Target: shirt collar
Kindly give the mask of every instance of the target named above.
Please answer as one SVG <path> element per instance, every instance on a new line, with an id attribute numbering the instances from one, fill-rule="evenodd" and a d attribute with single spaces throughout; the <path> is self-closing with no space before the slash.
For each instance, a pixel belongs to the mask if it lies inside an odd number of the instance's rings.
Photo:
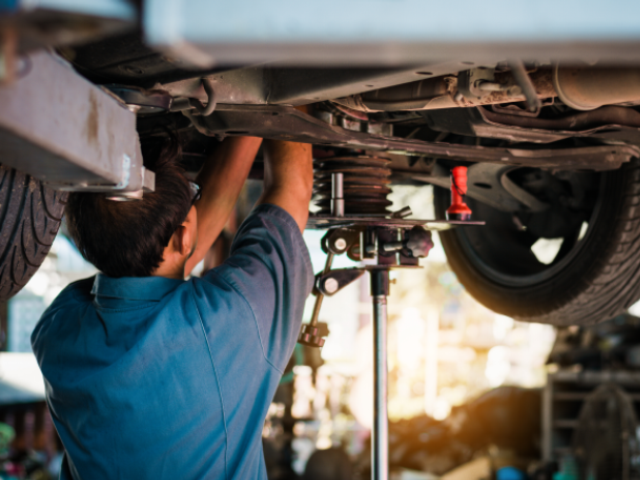
<path id="1" fill-rule="evenodd" d="M 185 281 L 183 280 L 155 276 L 145 277 L 128 277 L 114 278 L 98 273 L 96 277 L 92 288 L 91 293 L 99 297 L 115 298 L 131 300 L 158 301 Z"/>

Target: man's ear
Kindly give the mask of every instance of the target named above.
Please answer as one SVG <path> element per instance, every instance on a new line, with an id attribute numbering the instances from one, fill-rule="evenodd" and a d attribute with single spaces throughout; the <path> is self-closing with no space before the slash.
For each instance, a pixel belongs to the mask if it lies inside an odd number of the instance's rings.
<path id="1" fill-rule="evenodd" d="M 187 251 L 187 247 L 186 243 L 188 234 L 187 229 L 184 225 L 180 225 L 173 234 L 171 238 L 171 242 L 172 250 L 180 255 L 184 255 Z"/>
<path id="2" fill-rule="evenodd" d="M 196 240 L 197 230 L 195 227 L 197 224 L 197 212 L 194 206 L 192 206 L 185 220 L 176 231 L 177 240 L 179 243 L 179 251 L 181 255 L 191 255 Z"/>

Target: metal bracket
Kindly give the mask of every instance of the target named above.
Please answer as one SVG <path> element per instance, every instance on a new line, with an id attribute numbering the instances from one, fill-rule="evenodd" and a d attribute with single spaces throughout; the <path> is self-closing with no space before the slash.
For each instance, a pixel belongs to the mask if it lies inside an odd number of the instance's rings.
<path id="1" fill-rule="evenodd" d="M 63 60 L 47 53 L 36 53 L 28 56 L 31 68 L 23 77 L 10 84 L 0 86 L 0 155 L 3 164 L 27 173 L 58 189 L 75 191 L 116 192 L 132 196 L 154 187 L 153 176 L 145 175 L 136 124 L 136 116 L 115 98 L 79 75 Z"/>
<path id="2" fill-rule="evenodd" d="M 541 101 L 538 97 L 535 87 L 522 61 L 518 59 L 513 59 L 508 62 L 513 75 L 525 96 L 528 110 L 532 113 L 535 114 L 539 113 L 541 108 Z"/>
<path id="3" fill-rule="evenodd" d="M 115 193 L 107 198 L 114 201 L 121 201 L 138 200 L 142 199 L 144 193 L 153 192 L 155 189 L 155 173 L 142 166 L 143 187 L 136 191 L 131 191 Z M 116 185 L 113 190 L 119 190 Z"/>
<path id="4" fill-rule="evenodd" d="M 480 67 L 460 72 L 458 76 L 458 91 L 465 99 L 472 103 L 480 101 L 491 94 L 491 90 L 485 87 L 488 85 L 498 85 L 495 80 L 495 72 L 493 68 Z M 481 88 L 484 84 L 485 88 Z"/>
<path id="5" fill-rule="evenodd" d="M 366 270 L 361 268 L 347 268 L 345 269 L 337 269 L 331 270 L 327 273 L 321 273 L 316 276 L 315 287 L 320 293 L 326 296 L 332 296 L 362 276 Z"/>

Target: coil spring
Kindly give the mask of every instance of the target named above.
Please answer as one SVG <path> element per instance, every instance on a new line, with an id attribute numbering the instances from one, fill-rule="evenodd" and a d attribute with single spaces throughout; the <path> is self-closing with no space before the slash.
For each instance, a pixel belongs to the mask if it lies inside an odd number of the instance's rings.
<path id="1" fill-rule="evenodd" d="M 387 208 L 393 203 L 386 198 L 391 191 L 389 187 L 391 171 L 389 167 L 390 160 L 381 157 L 369 156 L 347 156 L 319 159 L 314 161 L 315 178 L 314 185 L 315 203 L 320 208 L 319 215 L 330 215 L 331 193 L 331 173 L 343 173 L 343 195 L 346 215 L 384 215 L 388 213 Z"/>

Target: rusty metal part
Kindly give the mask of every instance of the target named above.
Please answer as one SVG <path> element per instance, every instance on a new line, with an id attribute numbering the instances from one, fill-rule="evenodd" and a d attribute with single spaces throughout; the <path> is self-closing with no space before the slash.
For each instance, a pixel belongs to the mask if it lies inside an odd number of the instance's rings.
<path id="1" fill-rule="evenodd" d="M 351 68 L 326 67 L 322 68 L 295 68 L 272 65 L 263 65 L 240 68 L 210 74 L 205 77 L 213 82 L 218 102 L 224 104 L 262 104 L 303 105 L 347 96 L 359 93 L 417 81 L 426 78 L 438 77 L 463 70 L 469 67 L 460 62 L 448 61 L 438 61 L 422 64 L 399 67 Z M 207 101 L 207 96 L 199 77 L 195 77 L 162 84 L 158 86 L 176 98 L 197 98 L 203 103 Z"/>
<path id="2" fill-rule="evenodd" d="M 606 126 L 610 128 L 614 126 L 621 125 L 631 127 L 640 128 L 640 112 L 633 109 L 617 106 L 604 106 L 590 111 L 570 114 L 560 118 L 548 119 L 502 114 L 482 107 L 482 114 L 487 120 L 508 125 L 515 125 L 523 127 L 554 130 L 566 130 L 574 132 L 591 129 L 602 126 Z"/>
<path id="3" fill-rule="evenodd" d="M 553 84 L 558 96 L 566 105 L 577 110 L 591 110 L 606 105 L 640 101 L 640 67 L 601 67 L 597 66 L 569 67 L 555 66 L 553 72 Z"/>
<path id="4" fill-rule="evenodd" d="M 488 82 L 486 78 L 479 81 L 478 86 L 466 85 L 467 77 L 471 77 L 470 81 L 475 83 L 474 77 L 467 72 L 462 72 L 459 78 L 452 76 L 443 76 L 392 87 L 334 100 L 334 102 L 352 109 L 367 112 L 410 110 L 425 110 L 497 104 L 520 101 L 525 101 L 526 97 L 514 75 L 510 72 L 495 73 L 495 82 L 491 82 L 495 88 L 488 88 L 480 95 L 473 94 L 474 90 L 481 87 L 482 82 Z M 530 80 L 534 86 L 538 98 L 544 99 L 556 96 L 552 81 L 552 72 L 550 68 L 541 68 L 529 73 Z"/>
<path id="5" fill-rule="evenodd" d="M 544 99 L 555 97 L 556 93 L 553 87 L 552 78 L 552 72 L 550 68 L 539 68 L 527 72 L 530 79 L 534 86 L 539 98 Z M 499 84 L 507 87 L 514 86 L 519 86 L 517 80 L 509 70 L 495 73 L 496 80 Z M 509 100 L 509 95 L 505 95 L 505 92 L 495 92 L 485 99 L 489 104 L 497 104 L 506 103 L 515 100 Z M 521 101 L 527 98 L 521 93 Z"/>
<path id="6" fill-rule="evenodd" d="M 508 62 L 512 73 L 521 90 L 525 97 L 528 111 L 537 114 L 540 110 L 541 106 L 541 102 L 534 85 L 522 61 L 518 59 L 513 59 Z"/>
<path id="7" fill-rule="evenodd" d="M 344 205 L 344 214 L 362 214 L 366 215 L 387 214 L 387 207 L 393 203 L 386 198 L 391 191 L 389 187 L 391 171 L 389 167 L 390 160 L 384 158 L 369 156 L 354 156 L 352 157 L 334 157 L 319 159 L 314 162 L 315 173 L 314 186 L 314 193 L 316 197 L 316 205 L 321 208 L 319 214 L 328 214 L 332 211 L 331 206 L 333 181 L 332 177 L 337 174 L 343 174 L 342 190 Z"/>
<path id="8" fill-rule="evenodd" d="M 292 107 L 279 106 L 219 105 L 210 117 L 192 117 L 195 126 L 202 133 L 209 136 L 250 135 L 273 139 L 357 149 L 384 151 L 406 155 L 416 155 L 509 165 L 528 166 L 540 168 L 614 170 L 632 158 L 640 156 L 640 147 L 629 145 L 603 145 L 561 148 L 532 149 L 515 147 L 490 147 L 434 142 L 385 136 L 353 131 L 330 125 Z"/>
<path id="9" fill-rule="evenodd" d="M 634 109 L 617 106 L 606 106 L 590 112 L 569 112 L 557 118 L 546 118 L 522 115 L 519 109 L 516 114 L 506 108 L 497 108 L 494 104 L 493 108 L 483 107 L 459 109 L 433 110 L 421 113 L 431 130 L 474 137 L 503 139 L 512 142 L 550 143 L 569 138 L 589 138 L 602 140 L 610 143 L 640 145 L 640 113 Z"/>
<path id="10" fill-rule="evenodd" d="M 208 116 L 212 114 L 216 107 L 217 103 L 215 90 L 213 81 L 207 78 L 203 78 L 201 81 L 205 92 L 207 96 L 206 104 L 204 105 L 197 99 L 190 99 L 189 104 L 190 102 L 191 107 L 195 108 L 195 112 L 190 113 L 193 115 L 200 116 Z"/>
<path id="11" fill-rule="evenodd" d="M 495 81 L 495 71 L 493 68 L 479 67 L 478 68 L 470 69 L 459 73 L 457 79 L 458 95 L 473 101 L 480 101 L 492 92 L 508 91 L 509 87 L 500 84 Z M 517 89 L 520 87 L 512 87 Z"/>
<path id="12" fill-rule="evenodd" d="M 589 138 L 614 143 L 624 143 L 636 145 L 640 145 L 640 113 L 633 109 L 617 106 L 607 106 L 587 112 L 573 113 L 556 119 L 534 118 L 506 114 L 480 107 L 470 115 L 473 129 L 476 135 L 482 137 L 547 143 L 567 138 Z"/>
<path id="13" fill-rule="evenodd" d="M 440 97 L 449 96 L 453 91 L 450 85 L 458 80 L 448 75 L 435 78 L 431 78 L 361 94 L 334 100 L 335 103 L 357 111 L 371 112 L 388 110 L 390 106 L 398 110 L 406 110 L 423 109 L 425 105 Z"/>
<path id="14" fill-rule="evenodd" d="M 528 73 L 520 61 L 510 61 L 511 71 L 496 72 L 494 83 L 485 75 L 474 75 L 475 71 L 487 74 L 488 69 L 478 69 L 461 72 L 458 77 L 444 76 L 392 87 L 334 100 L 337 103 L 352 109 L 367 112 L 414 110 L 426 110 L 499 104 L 522 101 L 527 101 L 533 111 L 538 111 L 541 99 L 557 97 L 569 107 L 579 110 L 590 110 L 606 105 L 640 102 L 640 67 L 610 67 L 588 66 L 579 67 L 557 66 L 553 68 L 539 68 Z"/>

